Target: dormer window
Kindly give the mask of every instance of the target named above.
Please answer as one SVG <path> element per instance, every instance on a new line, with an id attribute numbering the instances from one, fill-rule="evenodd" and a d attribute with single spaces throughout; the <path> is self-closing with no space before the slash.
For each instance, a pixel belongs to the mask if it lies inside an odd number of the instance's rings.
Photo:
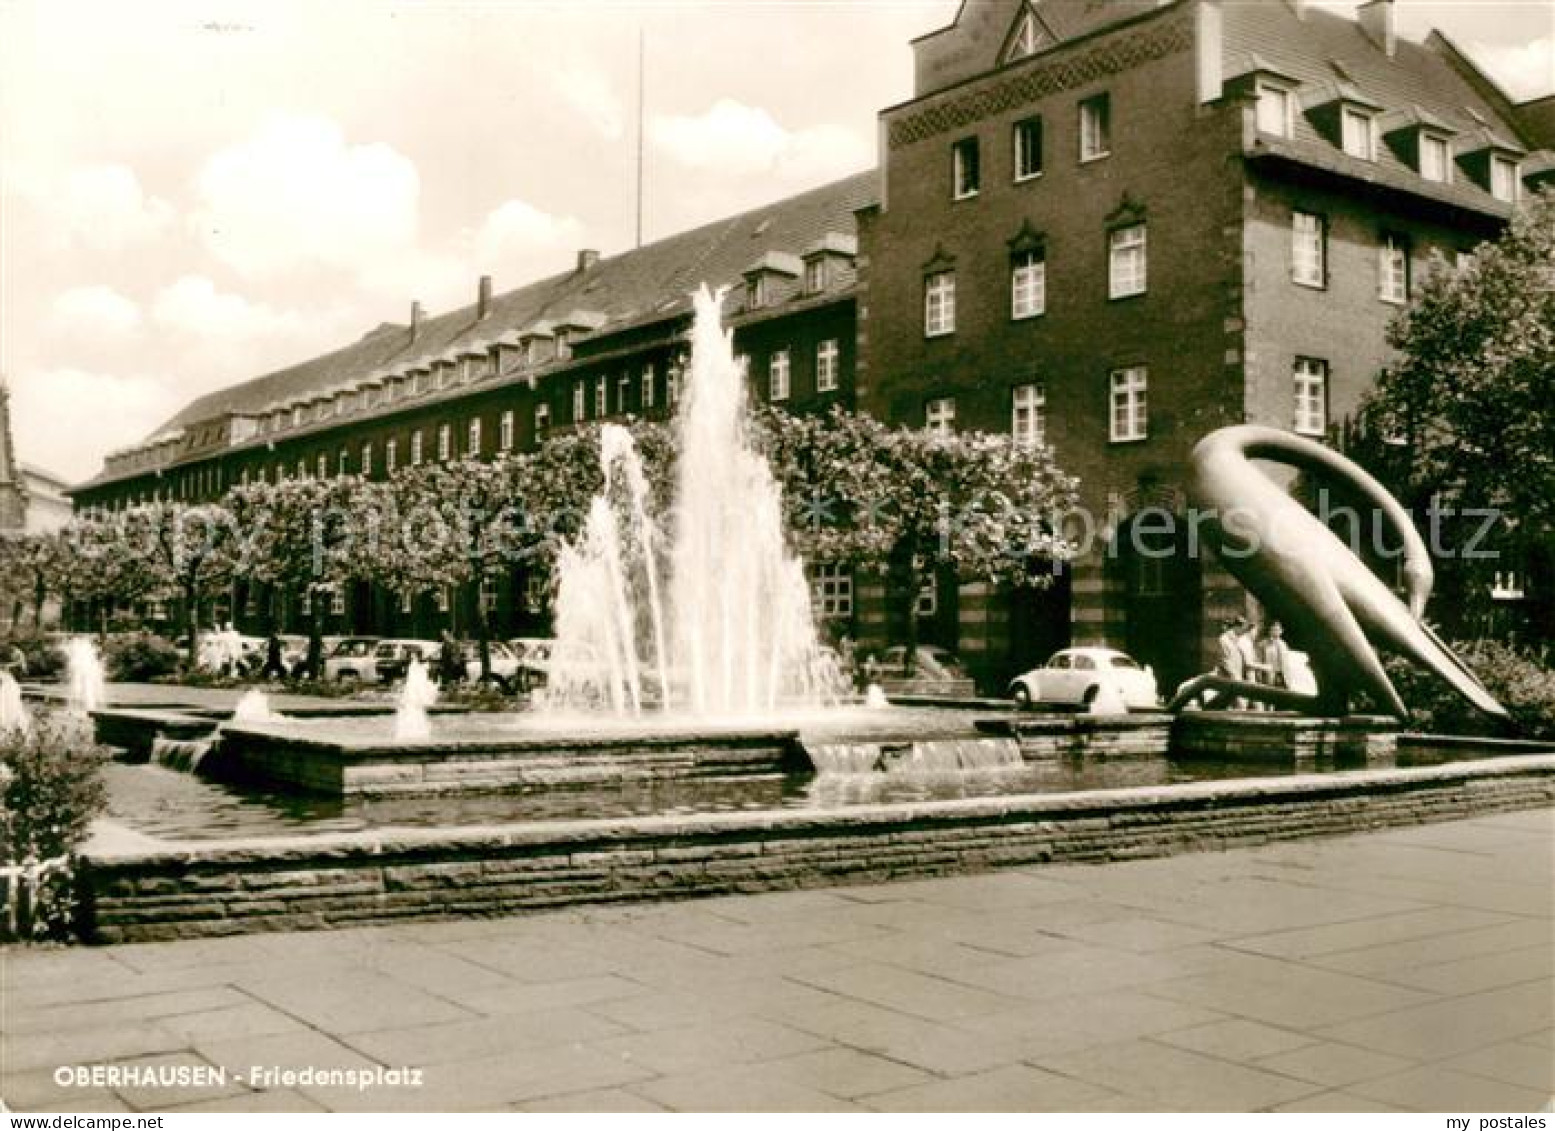
<path id="1" fill-rule="evenodd" d="M 555 337 L 555 355 L 558 360 L 565 360 L 570 359 L 572 351 L 568 332 L 564 330 L 557 330 Z"/>
<path id="2" fill-rule="evenodd" d="M 1004 61 L 1008 63 L 1034 55 L 1044 41 L 1044 34 L 1035 13 L 1028 8 L 1023 14 L 1014 34 L 1011 38 Z"/>
<path id="3" fill-rule="evenodd" d="M 1489 169 L 1489 190 L 1496 199 L 1508 202 L 1515 202 L 1518 198 L 1518 163 L 1511 158 L 1499 155 L 1491 155 Z"/>
<path id="4" fill-rule="evenodd" d="M 1419 172 L 1424 179 L 1441 183 L 1450 183 L 1452 165 L 1449 142 L 1444 137 L 1432 134 L 1422 133 L 1419 138 Z"/>
<path id="5" fill-rule="evenodd" d="M 751 277 L 747 282 L 746 303 L 748 309 L 755 309 L 766 305 L 770 298 L 766 277 L 760 274 Z"/>
<path id="6" fill-rule="evenodd" d="M 826 266 L 823 258 L 817 257 L 808 261 L 805 266 L 805 294 L 818 294 L 825 290 L 826 282 Z"/>
<path id="7" fill-rule="evenodd" d="M 952 145 L 953 185 L 953 197 L 958 200 L 976 196 L 980 187 L 980 167 L 978 139 L 973 137 L 960 140 Z"/>
<path id="8" fill-rule="evenodd" d="M 1341 113 L 1341 147 L 1346 154 L 1368 161 L 1374 161 L 1376 157 L 1376 141 L 1375 118 L 1369 111 L 1346 105 Z"/>
<path id="9" fill-rule="evenodd" d="M 1294 120 L 1295 100 L 1292 91 L 1286 87 L 1261 81 L 1257 87 L 1257 130 L 1262 133 L 1283 138 L 1292 138 L 1294 131 Z"/>

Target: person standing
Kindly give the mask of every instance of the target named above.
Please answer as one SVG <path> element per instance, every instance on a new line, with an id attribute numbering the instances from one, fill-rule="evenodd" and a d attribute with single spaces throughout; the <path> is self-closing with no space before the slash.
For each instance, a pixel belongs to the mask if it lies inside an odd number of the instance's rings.
<path id="1" fill-rule="evenodd" d="M 284 658 L 284 644 L 279 633 L 272 631 L 267 641 L 266 654 L 266 661 L 261 673 L 261 678 L 266 679 L 278 678 L 284 680 L 288 674 L 285 667 Z"/>
<path id="2" fill-rule="evenodd" d="M 1278 620 L 1270 620 L 1265 626 L 1259 645 L 1259 663 L 1266 675 L 1265 682 L 1275 687 L 1284 688 L 1289 686 L 1290 658 L 1290 649 L 1283 639 L 1283 627 Z"/>

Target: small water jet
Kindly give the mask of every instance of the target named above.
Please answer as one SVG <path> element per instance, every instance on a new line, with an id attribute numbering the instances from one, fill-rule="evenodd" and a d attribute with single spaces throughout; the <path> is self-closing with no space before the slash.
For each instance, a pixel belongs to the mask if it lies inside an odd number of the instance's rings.
<path id="1" fill-rule="evenodd" d="M 70 638 L 66 645 L 67 693 L 67 710 L 76 714 L 88 714 L 103 707 L 106 702 L 106 679 L 103 664 L 93 640 L 84 636 Z"/>
<path id="2" fill-rule="evenodd" d="M 29 733 L 31 728 L 31 718 L 23 702 L 20 686 L 8 671 L 0 671 L 0 735 L 14 732 Z"/>
<path id="3" fill-rule="evenodd" d="M 706 718 L 750 718 L 770 715 L 779 709 L 837 703 L 842 686 L 835 663 L 819 645 L 803 565 L 786 544 L 781 490 L 748 432 L 747 388 L 719 314 L 722 295 L 703 288 L 696 294 L 691 363 L 676 429 L 677 473 L 671 537 L 666 537 L 655 520 L 642 463 L 627 430 L 607 425 L 600 434 L 600 461 L 605 485 L 592 504 L 582 537 L 561 554 L 556 605 L 557 640 L 546 702 L 549 708 L 639 716 L 647 710 Z"/>
<path id="4" fill-rule="evenodd" d="M 393 738 L 398 742 L 426 741 L 432 736 L 428 710 L 437 700 L 438 690 L 429 675 L 425 664 L 418 658 L 413 658 L 408 666 L 404 684 L 398 697 L 394 721 Z"/>
<path id="5" fill-rule="evenodd" d="M 238 701 L 234 709 L 231 721 L 237 723 L 274 723 L 284 721 L 285 716 L 271 708 L 268 695 L 261 688 L 250 688 Z"/>

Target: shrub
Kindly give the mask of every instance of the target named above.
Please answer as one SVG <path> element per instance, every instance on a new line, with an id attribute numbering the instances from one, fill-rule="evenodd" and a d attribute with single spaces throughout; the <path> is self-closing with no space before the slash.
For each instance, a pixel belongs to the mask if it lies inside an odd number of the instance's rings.
<path id="1" fill-rule="evenodd" d="M 61 714 L 39 716 L 27 733 L 12 731 L 0 735 L 0 781 L 4 804 L 0 808 L 0 850 L 9 869 L 47 862 L 45 869 L 0 888 L 4 914 L 0 919 L 0 934 L 16 938 L 67 937 L 74 919 L 73 874 L 70 856 L 85 836 L 92 820 L 105 808 L 107 797 L 101 770 L 108 751 L 97 745 L 88 719 Z"/>
<path id="2" fill-rule="evenodd" d="M 1522 737 L 1555 739 L 1555 658 L 1546 651 L 1525 650 L 1496 640 L 1479 640 L 1448 645 L 1510 714 L 1512 730 Z M 1491 734 L 1505 733 L 1506 727 L 1476 711 L 1471 705 L 1437 677 L 1395 657 L 1388 662 L 1388 673 L 1414 715 L 1413 724 L 1419 729 L 1438 733 Z"/>
<path id="3" fill-rule="evenodd" d="M 183 658 L 176 646 L 165 638 L 147 633 L 138 633 L 111 638 L 106 648 L 105 663 L 110 679 L 117 681 L 146 682 L 177 672 Z"/>
<path id="4" fill-rule="evenodd" d="M 58 639 L 35 633 L 30 635 L 15 635 L 5 640 L 0 640 L 0 656 L 7 655 L 11 646 L 19 648 L 25 657 L 27 666 L 25 675 L 18 673 L 18 679 L 44 680 L 56 678 L 64 668 L 64 656 L 58 645 Z"/>

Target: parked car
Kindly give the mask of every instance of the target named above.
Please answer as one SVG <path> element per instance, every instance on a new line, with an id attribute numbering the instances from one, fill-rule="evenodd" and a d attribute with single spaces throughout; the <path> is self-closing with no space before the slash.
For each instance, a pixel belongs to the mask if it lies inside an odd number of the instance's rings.
<path id="1" fill-rule="evenodd" d="M 347 637 L 342 639 L 328 652 L 324 663 L 323 678 L 327 681 L 345 681 L 378 682 L 375 651 L 381 637 Z"/>
<path id="2" fill-rule="evenodd" d="M 1159 696 L 1154 672 L 1121 651 L 1100 647 L 1078 647 L 1060 650 L 1042 666 L 1024 673 L 1010 682 L 1008 693 L 1020 705 L 1047 704 L 1089 706 L 1101 692 L 1104 685 L 1112 687 L 1130 709 L 1149 709 L 1159 705 Z"/>
<path id="3" fill-rule="evenodd" d="M 431 668 L 435 669 L 440 647 L 436 641 L 393 639 L 380 641 L 375 647 L 372 656 L 378 683 L 395 683 L 405 677 L 411 659 L 418 658 Z"/>
<path id="4" fill-rule="evenodd" d="M 508 645 L 500 641 L 489 641 L 488 646 L 490 665 L 490 682 L 506 692 L 512 692 L 520 687 L 520 662 Z M 473 684 L 481 680 L 480 644 L 476 641 L 466 641 L 459 644 L 465 663 L 466 680 Z"/>
<path id="5" fill-rule="evenodd" d="M 970 680 L 969 676 L 958 657 L 943 647 L 932 645 L 920 645 L 916 648 L 914 668 L 910 673 L 907 669 L 907 649 L 903 646 L 891 646 L 865 666 L 866 676 L 873 681 L 909 679 L 920 682 L 949 683 Z"/>

